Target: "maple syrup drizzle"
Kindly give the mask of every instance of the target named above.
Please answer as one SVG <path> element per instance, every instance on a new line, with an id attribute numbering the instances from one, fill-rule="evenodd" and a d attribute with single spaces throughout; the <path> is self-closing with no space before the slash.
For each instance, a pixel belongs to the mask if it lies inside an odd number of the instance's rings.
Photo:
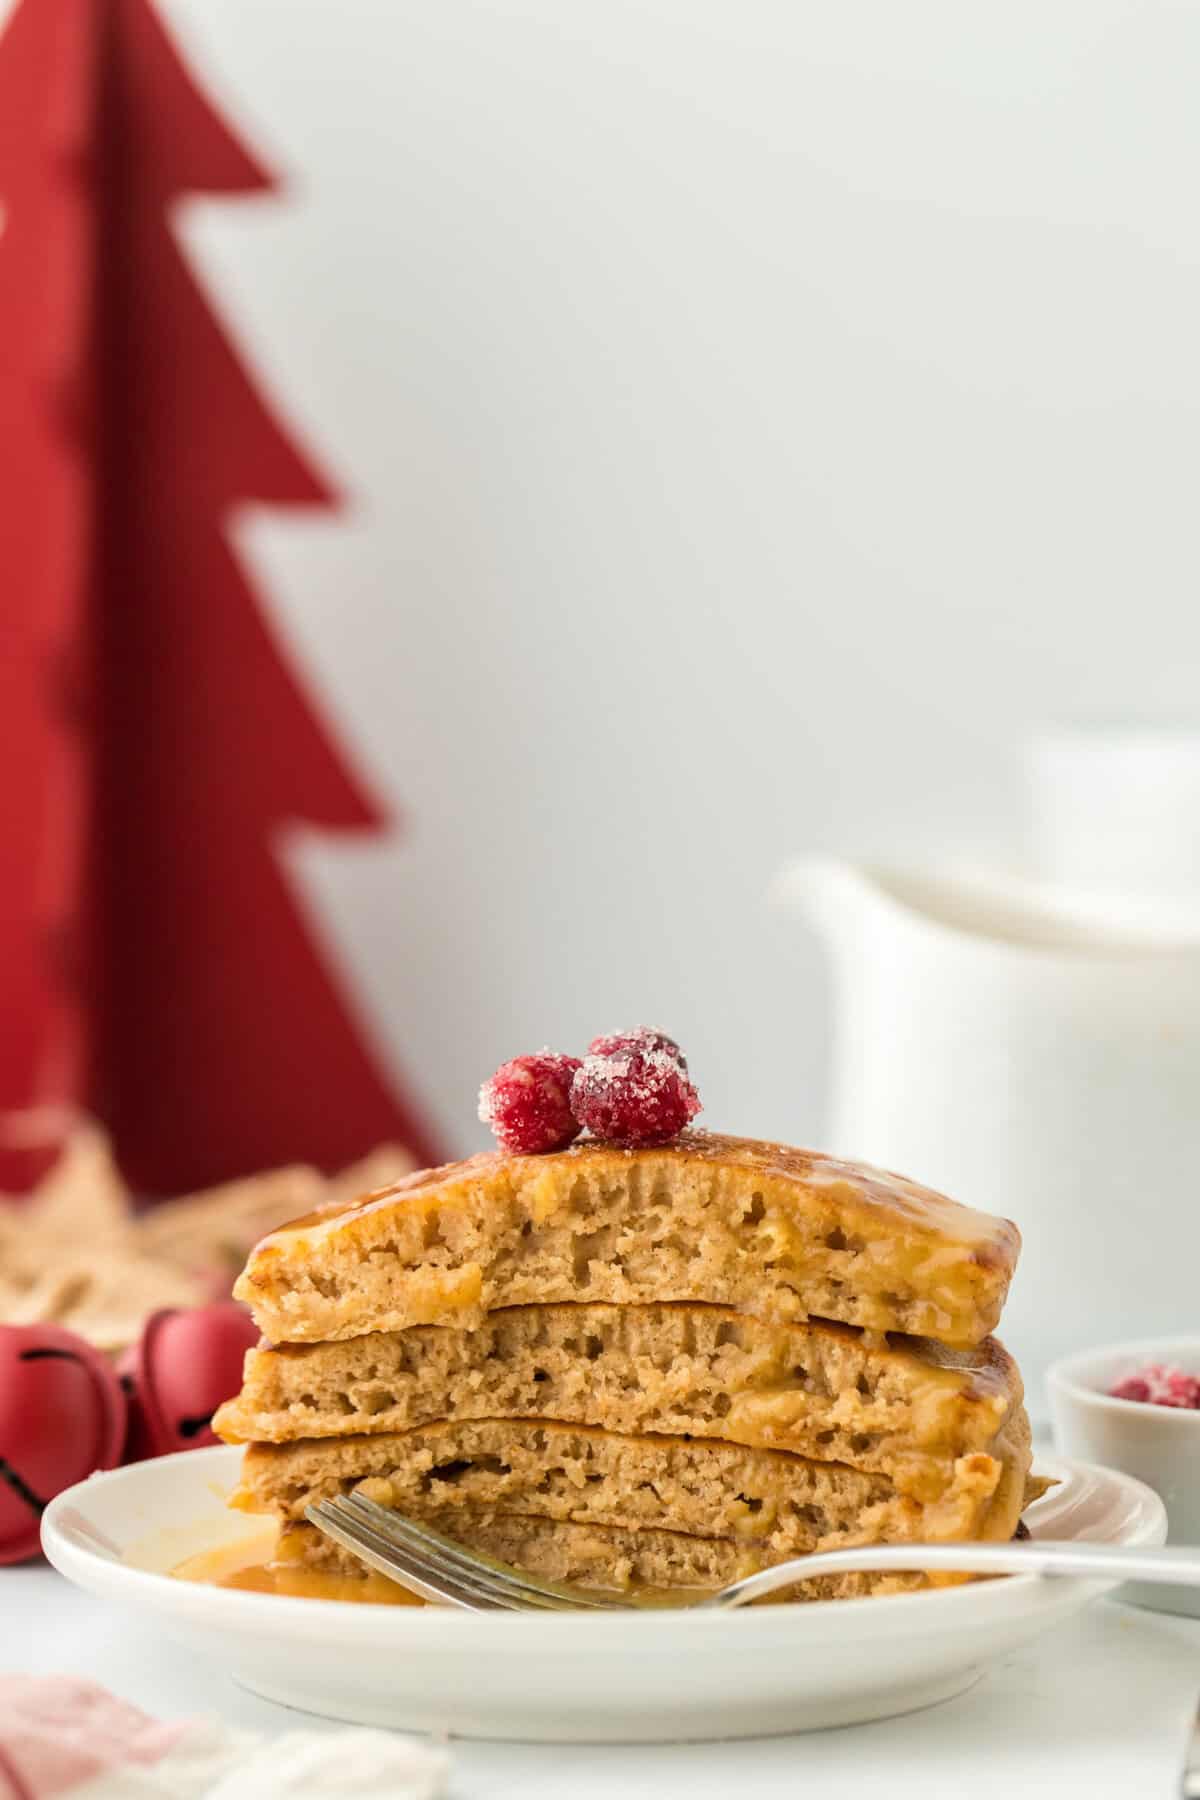
<path id="1" fill-rule="evenodd" d="M 170 1573 L 177 1579 L 241 1591 L 365 1604 L 422 1606 L 424 1602 L 417 1596 L 383 1576 L 373 1572 L 361 1577 L 339 1575 L 275 1555 L 277 1546 L 259 1535 L 195 1555 L 178 1564 Z"/>
<path id="2" fill-rule="evenodd" d="M 191 1556 L 169 1571 L 174 1578 L 228 1589 L 362 1604 L 424 1606 L 427 1602 L 375 1571 L 360 1577 L 333 1574 L 279 1554 L 279 1543 L 261 1534 Z M 688 1606 L 704 1596 L 704 1590 L 655 1588 L 647 1585 L 622 1589 L 622 1597 L 640 1607 L 652 1609 Z"/>

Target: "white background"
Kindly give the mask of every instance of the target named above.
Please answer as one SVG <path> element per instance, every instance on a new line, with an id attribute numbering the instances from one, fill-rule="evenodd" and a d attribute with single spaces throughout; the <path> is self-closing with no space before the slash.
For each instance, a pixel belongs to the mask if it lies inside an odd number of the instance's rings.
<path id="1" fill-rule="evenodd" d="M 772 869 L 804 846 L 919 855 L 943 846 L 1016 840 L 1021 828 L 1020 743 L 1031 722 L 1082 709 L 1179 709 L 1192 700 L 1200 654 L 1196 513 L 1200 306 L 1200 6 L 1152 0 L 1013 0 L 1003 7 L 920 0 L 168 0 L 165 12 L 216 101 L 292 184 L 283 202 L 196 202 L 183 225 L 197 267 L 288 416 L 353 500 L 341 519 L 254 516 L 239 528 L 279 624 L 369 778 L 399 817 L 387 844 L 304 843 L 297 866 L 388 1052 L 418 1083 L 452 1145 L 475 1145 L 474 1087 L 501 1057 L 645 1018 L 683 1039 L 715 1126 L 808 1141 L 821 1135 L 825 997 L 818 948 L 763 901 Z"/>

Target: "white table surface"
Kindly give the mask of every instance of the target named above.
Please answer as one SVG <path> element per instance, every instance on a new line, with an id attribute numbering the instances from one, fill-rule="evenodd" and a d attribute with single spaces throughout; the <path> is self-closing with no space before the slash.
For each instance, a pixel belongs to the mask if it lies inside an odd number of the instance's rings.
<path id="1" fill-rule="evenodd" d="M 1183 1747 L 1200 1690 L 1200 1624 L 1102 1601 L 986 1676 L 971 1692 L 943 1706 L 871 1726 L 751 1742 L 653 1747 L 531 1746 L 459 1741 L 454 1744 L 453 1800 L 632 1800 L 643 1795 L 659 1800 L 752 1800 L 768 1795 L 812 1796 L 812 1800 L 1030 1800 L 1084 1796 L 1094 1800 L 1176 1800 Z M 280 1732 L 300 1716 L 241 1691 L 219 1670 L 165 1640 L 151 1626 L 73 1588 L 44 1564 L 0 1569 L 0 1665 L 11 1672 L 68 1672 L 94 1678 L 153 1715 L 171 1719 L 204 1712 L 265 1732 Z"/>

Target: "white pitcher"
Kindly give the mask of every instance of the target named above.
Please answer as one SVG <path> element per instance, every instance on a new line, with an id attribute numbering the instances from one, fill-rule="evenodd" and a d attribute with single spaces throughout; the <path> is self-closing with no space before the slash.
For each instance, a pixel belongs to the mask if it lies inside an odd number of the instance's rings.
<path id="1" fill-rule="evenodd" d="M 1192 908 L 1163 911 L 1143 899 L 1099 901 L 1002 880 L 909 874 L 815 858 L 794 863 L 777 877 L 776 895 L 797 905 L 830 947 L 834 980 L 833 1105 L 828 1147 L 906 1173 L 970 1204 L 1017 1220 L 1025 1246 L 1000 1331 L 1025 1370 L 1034 1416 L 1042 1414 L 1041 1373 L 1057 1354 L 1107 1339 L 1195 1328 L 1200 1321 L 1200 919 Z"/>

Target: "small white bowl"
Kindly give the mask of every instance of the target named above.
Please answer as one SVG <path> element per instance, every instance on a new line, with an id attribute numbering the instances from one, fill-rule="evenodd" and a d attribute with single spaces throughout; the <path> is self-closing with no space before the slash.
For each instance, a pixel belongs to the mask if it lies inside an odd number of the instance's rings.
<path id="1" fill-rule="evenodd" d="M 1126 1341 L 1072 1355 L 1053 1364 L 1046 1375 L 1057 1450 L 1066 1456 L 1081 1458 L 1131 1474 L 1155 1490 L 1165 1502 L 1168 1518 L 1168 1543 L 1200 1545 L 1200 1412 L 1113 1398 L 1107 1390 L 1126 1377 L 1138 1373 L 1148 1364 L 1165 1364 L 1200 1375 L 1200 1335 Z M 1129 1584 L 1120 1591 L 1120 1597 L 1156 1610 L 1200 1616 L 1200 1590 Z"/>

